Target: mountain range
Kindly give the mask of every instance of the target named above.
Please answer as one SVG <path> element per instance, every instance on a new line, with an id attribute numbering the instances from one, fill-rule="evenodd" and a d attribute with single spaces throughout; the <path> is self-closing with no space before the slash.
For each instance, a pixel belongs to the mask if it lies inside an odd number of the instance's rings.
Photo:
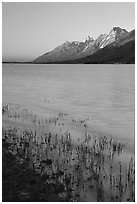
<path id="1" fill-rule="evenodd" d="M 65 63 L 63 64 L 72 63 L 70 64 L 77 63 L 86 63 L 99 64 L 103 64 L 110 63 L 108 64 L 117 63 L 124 63 L 128 64 L 129 63 L 134 64 L 135 62 L 135 30 L 133 30 L 129 32 L 119 27 L 113 27 L 109 33 L 107 34 L 103 34 L 99 35 L 96 39 L 91 38 L 93 37 L 88 36 L 84 39 L 81 41 L 66 41 L 61 45 L 57 47 L 53 50 L 42 55 L 35 59 L 32 63 Z"/>

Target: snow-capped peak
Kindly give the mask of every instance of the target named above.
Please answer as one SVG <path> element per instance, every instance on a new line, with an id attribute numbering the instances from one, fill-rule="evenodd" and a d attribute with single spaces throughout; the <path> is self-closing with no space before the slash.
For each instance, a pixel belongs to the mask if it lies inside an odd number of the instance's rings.
<path id="1" fill-rule="evenodd" d="M 126 30 L 119 27 L 113 27 L 109 34 L 109 35 L 112 34 L 113 35 L 114 34 L 119 36 L 125 34 L 123 33 L 127 33 L 127 31 Z"/>
<path id="2" fill-rule="evenodd" d="M 93 38 L 88 35 L 88 36 L 84 38 L 81 42 L 85 43 L 86 42 L 93 41 Z"/>

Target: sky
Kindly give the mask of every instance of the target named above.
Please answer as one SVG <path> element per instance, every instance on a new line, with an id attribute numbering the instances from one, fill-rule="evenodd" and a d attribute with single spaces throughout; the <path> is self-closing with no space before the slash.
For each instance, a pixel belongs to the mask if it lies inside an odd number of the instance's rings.
<path id="1" fill-rule="evenodd" d="M 3 2 L 2 5 L 2 61 L 25 61 L 32 60 L 41 55 L 52 50 L 53 49 L 66 41 L 66 40 L 71 41 L 75 40 L 80 41 L 89 35 L 95 39 L 98 36 L 103 33 L 108 33 L 113 27 L 118 26 L 127 30 L 130 31 L 135 28 L 135 3 L 131 2 L 86 2 L 57 2 L 43 2 L 39 3 L 33 2 Z"/>

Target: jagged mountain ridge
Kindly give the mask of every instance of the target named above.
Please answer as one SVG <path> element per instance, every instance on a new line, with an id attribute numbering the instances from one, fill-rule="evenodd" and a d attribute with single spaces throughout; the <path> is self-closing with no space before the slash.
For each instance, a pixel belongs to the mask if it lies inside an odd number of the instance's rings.
<path id="1" fill-rule="evenodd" d="M 114 43 L 121 45 L 125 43 L 125 38 L 127 42 L 131 38 L 129 37 L 134 38 L 134 33 L 128 32 L 124 29 L 122 29 L 119 27 L 113 27 L 113 29 L 108 33 L 110 34 L 102 34 L 100 35 L 94 40 L 92 37 L 88 36 L 80 42 L 78 41 L 73 41 L 71 42 L 67 41 L 65 42 L 61 45 L 57 47 L 53 50 L 37 58 L 32 62 L 37 63 L 56 63 L 64 61 L 72 61 L 78 60 L 91 55 L 91 56 L 98 51 L 110 45 L 114 46 Z"/>
<path id="2" fill-rule="evenodd" d="M 89 56 L 79 59 L 70 61 L 60 62 L 58 63 L 73 64 L 95 64 L 113 64 L 113 63 L 135 64 L 135 30 L 132 30 L 131 32 L 124 34 L 126 35 L 121 36 L 114 42 L 101 49 Z"/>

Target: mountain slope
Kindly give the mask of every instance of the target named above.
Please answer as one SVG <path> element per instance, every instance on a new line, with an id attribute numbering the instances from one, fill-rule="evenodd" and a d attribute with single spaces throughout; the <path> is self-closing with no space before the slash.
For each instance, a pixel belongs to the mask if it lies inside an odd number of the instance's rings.
<path id="1" fill-rule="evenodd" d="M 135 59 L 135 30 L 128 32 L 124 29 L 122 29 L 118 27 L 114 27 L 109 33 L 108 35 L 106 34 L 102 34 L 98 36 L 95 40 L 89 36 L 85 39 L 80 42 L 76 41 L 72 41 L 72 42 L 67 41 L 50 52 L 47 53 L 39 57 L 32 62 L 35 63 L 118 63 L 134 63 Z"/>
<path id="2" fill-rule="evenodd" d="M 65 63 L 74 63 L 97 64 L 105 64 L 110 63 L 108 64 L 119 63 L 134 64 L 135 62 L 135 30 L 134 30 L 130 32 L 125 34 L 126 35 L 122 36 L 114 42 L 110 44 L 102 49 L 99 50 L 95 53 L 89 56 L 82 58 L 78 60 L 72 61 L 66 61 Z M 63 63 L 65 62 L 61 62 Z"/>
<path id="3" fill-rule="evenodd" d="M 109 64 L 113 63 L 117 63 L 134 64 L 135 62 L 135 40 L 133 40 L 119 46 L 113 46 L 115 45 L 108 46 L 102 49 L 90 56 L 83 58 L 78 61 L 75 61 L 75 63 L 99 64 L 104 64 L 109 63 Z"/>
<path id="4" fill-rule="evenodd" d="M 57 61 L 77 59 L 82 50 L 86 47 L 89 43 L 94 41 L 93 38 L 89 37 L 88 38 L 82 41 L 83 42 L 73 41 L 71 42 L 67 41 L 63 43 L 63 44 L 57 47 L 53 50 L 52 51 L 45 54 L 41 56 L 34 60 L 35 63 L 45 63 Z"/>

